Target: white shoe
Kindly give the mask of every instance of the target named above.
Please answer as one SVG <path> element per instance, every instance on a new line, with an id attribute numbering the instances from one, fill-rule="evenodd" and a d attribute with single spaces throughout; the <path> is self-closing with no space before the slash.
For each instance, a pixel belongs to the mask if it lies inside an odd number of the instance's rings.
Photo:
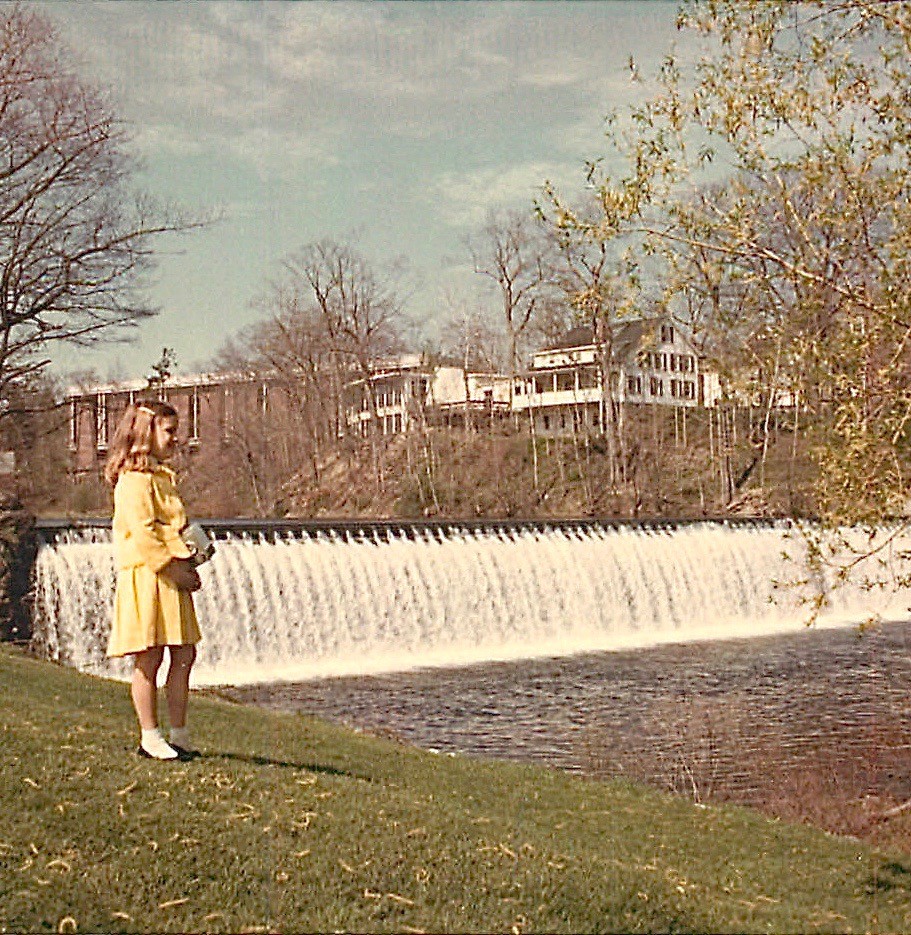
<path id="1" fill-rule="evenodd" d="M 178 758 L 178 752 L 166 742 L 159 729 L 143 730 L 141 734 L 141 742 L 137 752 L 141 756 L 161 760 L 170 760 Z"/>

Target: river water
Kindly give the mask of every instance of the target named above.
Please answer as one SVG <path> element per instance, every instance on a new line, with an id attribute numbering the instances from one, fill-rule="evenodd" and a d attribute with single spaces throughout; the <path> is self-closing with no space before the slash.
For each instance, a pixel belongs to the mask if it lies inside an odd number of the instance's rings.
<path id="1" fill-rule="evenodd" d="M 595 776 L 625 775 L 702 798 L 714 795 L 749 802 L 768 796 L 771 786 L 791 786 L 822 766 L 853 794 L 911 795 L 911 623 L 890 623 L 861 633 L 857 628 L 807 629 L 795 634 L 674 644 L 641 649 L 371 675 L 220 688 L 219 692 L 235 700 L 281 710 L 303 712 L 442 752 L 533 761 Z"/>

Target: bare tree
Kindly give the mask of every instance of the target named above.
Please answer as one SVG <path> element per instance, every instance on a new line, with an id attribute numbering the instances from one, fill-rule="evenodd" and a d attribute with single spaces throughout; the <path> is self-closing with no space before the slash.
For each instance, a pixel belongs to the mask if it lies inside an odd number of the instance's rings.
<path id="1" fill-rule="evenodd" d="M 441 345 L 442 353 L 459 361 L 462 369 L 465 398 L 464 405 L 464 423 L 467 430 L 474 431 L 471 409 L 469 376 L 472 370 L 494 372 L 498 365 L 498 354 L 496 330 L 488 312 L 485 308 L 469 300 L 461 299 L 449 293 L 443 300 L 447 309 L 441 332 Z"/>
<path id="2" fill-rule="evenodd" d="M 131 189 L 135 165 L 128 153 L 127 133 L 100 92 L 78 77 L 49 19 L 42 13 L 17 4 L 0 11 L 0 400 L 49 365 L 48 350 L 61 342 L 85 344 L 125 334 L 130 327 L 156 313 L 141 292 L 152 261 L 152 244 L 157 234 L 187 230 L 196 224 L 168 214 Z"/>
<path id="3" fill-rule="evenodd" d="M 491 215 L 480 235 L 469 243 L 475 271 L 490 280 L 498 292 L 501 301 L 502 319 L 506 329 L 508 345 L 508 367 L 510 379 L 510 398 L 514 391 L 515 376 L 520 367 L 520 355 L 523 339 L 528 335 L 536 312 L 544 296 L 551 288 L 551 280 L 546 261 L 548 250 L 541 228 L 536 224 L 533 217 L 513 211 Z"/>
<path id="4" fill-rule="evenodd" d="M 538 205 L 539 215 L 545 223 L 552 251 L 551 268 L 562 301 L 573 313 L 575 321 L 590 329 L 597 354 L 597 369 L 600 398 L 599 426 L 606 442 L 611 486 L 625 479 L 625 447 L 622 404 L 613 391 L 619 375 L 615 351 L 615 337 L 620 324 L 636 312 L 635 303 L 638 293 L 636 277 L 615 243 L 594 234 L 590 225 L 562 225 L 559 207 L 543 199 Z M 577 216 L 590 218 L 594 210 L 590 203 L 577 209 Z M 545 185 L 545 195 L 549 194 L 550 188 Z"/>
<path id="5" fill-rule="evenodd" d="M 404 324 L 402 305 L 394 283 L 394 273 L 384 278 L 374 271 L 367 260 L 351 246 L 327 238 L 308 245 L 285 261 L 289 288 L 306 296 L 317 316 L 323 339 L 329 352 L 339 392 L 347 378 L 356 373 L 363 382 L 371 414 L 371 426 L 376 426 L 376 403 L 370 378 L 376 359 L 401 351 L 401 335 Z"/>

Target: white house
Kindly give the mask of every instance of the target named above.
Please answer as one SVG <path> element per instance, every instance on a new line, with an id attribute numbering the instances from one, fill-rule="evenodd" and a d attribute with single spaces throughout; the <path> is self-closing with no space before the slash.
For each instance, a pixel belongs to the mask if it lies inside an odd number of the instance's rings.
<path id="1" fill-rule="evenodd" d="M 682 407 L 713 406 L 721 393 L 717 374 L 706 369 L 694 344 L 677 324 L 667 319 L 640 319 L 622 321 L 614 326 L 610 359 L 610 397 L 619 402 Z M 600 358 L 603 347 L 595 343 L 591 328 L 579 327 L 571 330 L 555 345 L 534 353 L 530 369 L 515 380 L 512 410 L 532 414 L 536 429 L 544 435 L 572 429 L 596 428 L 602 423 L 605 398 L 602 386 Z"/>
<path id="2" fill-rule="evenodd" d="M 457 417 L 468 409 L 475 412 L 506 412 L 509 406 L 509 378 L 503 374 L 468 371 L 461 367 L 449 364 L 436 365 L 428 363 L 421 354 L 411 354 L 375 363 L 368 384 L 363 378 L 347 384 L 345 396 L 345 416 L 348 427 L 361 434 L 367 434 L 372 416 L 372 409 L 369 395 L 372 391 L 379 433 L 388 435 L 407 431 L 425 419 Z"/>

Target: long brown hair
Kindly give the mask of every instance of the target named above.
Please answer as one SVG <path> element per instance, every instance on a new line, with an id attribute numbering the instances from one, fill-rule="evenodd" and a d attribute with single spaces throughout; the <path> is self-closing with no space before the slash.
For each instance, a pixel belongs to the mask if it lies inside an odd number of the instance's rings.
<path id="1" fill-rule="evenodd" d="M 138 400 L 128 406 L 120 420 L 112 441 L 109 456 L 104 469 L 104 478 L 114 487 L 121 472 L 129 470 L 149 471 L 151 467 L 149 457 L 152 445 L 154 425 L 157 418 L 177 418 L 178 414 L 175 408 L 168 403 L 160 400 Z"/>

